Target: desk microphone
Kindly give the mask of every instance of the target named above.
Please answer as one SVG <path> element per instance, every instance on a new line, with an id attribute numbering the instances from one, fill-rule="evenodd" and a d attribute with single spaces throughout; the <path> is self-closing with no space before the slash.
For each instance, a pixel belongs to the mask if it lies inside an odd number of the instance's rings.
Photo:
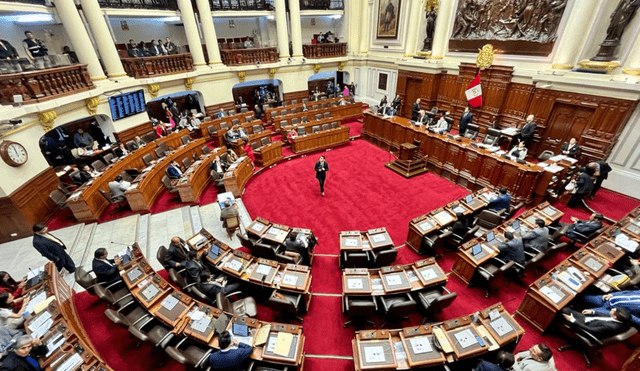
<path id="1" fill-rule="evenodd" d="M 110 241 L 111 244 L 115 244 L 119 245 L 126 246 L 128 247 L 129 245 L 124 243 L 114 242 L 115 241 Z"/>

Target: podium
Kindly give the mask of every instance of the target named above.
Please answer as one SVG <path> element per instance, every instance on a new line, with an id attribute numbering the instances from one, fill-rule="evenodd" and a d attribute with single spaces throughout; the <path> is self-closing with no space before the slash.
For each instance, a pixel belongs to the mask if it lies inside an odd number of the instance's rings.
<path id="1" fill-rule="evenodd" d="M 427 172 L 425 160 L 421 158 L 415 159 L 418 148 L 416 145 L 409 143 L 404 143 L 400 145 L 400 151 L 397 159 L 384 165 L 387 166 L 386 167 L 403 176 L 406 178 L 410 178 L 417 175 Z"/>

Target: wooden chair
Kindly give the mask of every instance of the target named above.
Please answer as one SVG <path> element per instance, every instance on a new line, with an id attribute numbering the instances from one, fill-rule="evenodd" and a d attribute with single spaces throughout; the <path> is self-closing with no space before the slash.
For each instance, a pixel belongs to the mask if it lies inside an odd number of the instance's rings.
<path id="1" fill-rule="evenodd" d="M 230 238 L 236 230 L 240 228 L 240 223 L 239 216 L 232 216 L 224 218 L 223 223 L 224 226 L 227 231 L 227 232 Z"/>

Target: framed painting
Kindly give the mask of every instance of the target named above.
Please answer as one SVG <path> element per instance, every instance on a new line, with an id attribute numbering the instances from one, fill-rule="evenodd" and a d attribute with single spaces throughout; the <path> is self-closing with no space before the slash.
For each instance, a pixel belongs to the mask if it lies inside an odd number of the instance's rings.
<path id="1" fill-rule="evenodd" d="M 386 91 L 387 89 L 387 83 L 388 75 L 385 73 L 379 73 L 378 88 L 380 90 Z"/>
<path id="2" fill-rule="evenodd" d="M 399 17 L 401 9 L 401 0 L 378 0 L 378 17 L 376 29 L 377 29 L 376 36 L 379 39 L 398 39 Z"/>

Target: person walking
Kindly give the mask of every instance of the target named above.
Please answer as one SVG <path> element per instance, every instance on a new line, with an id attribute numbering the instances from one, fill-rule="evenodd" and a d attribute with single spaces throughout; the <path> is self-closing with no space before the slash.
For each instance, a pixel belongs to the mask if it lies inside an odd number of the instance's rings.
<path id="1" fill-rule="evenodd" d="M 318 179 L 320 186 L 320 190 L 323 197 L 324 197 L 325 193 L 324 192 L 324 186 L 326 178 L 326 174 L 329 169 L 328 164 L 325 160 L 325 156 L 321 156 L 318 162 L 316 162 L 315 166 L 316 178 Z"/>

